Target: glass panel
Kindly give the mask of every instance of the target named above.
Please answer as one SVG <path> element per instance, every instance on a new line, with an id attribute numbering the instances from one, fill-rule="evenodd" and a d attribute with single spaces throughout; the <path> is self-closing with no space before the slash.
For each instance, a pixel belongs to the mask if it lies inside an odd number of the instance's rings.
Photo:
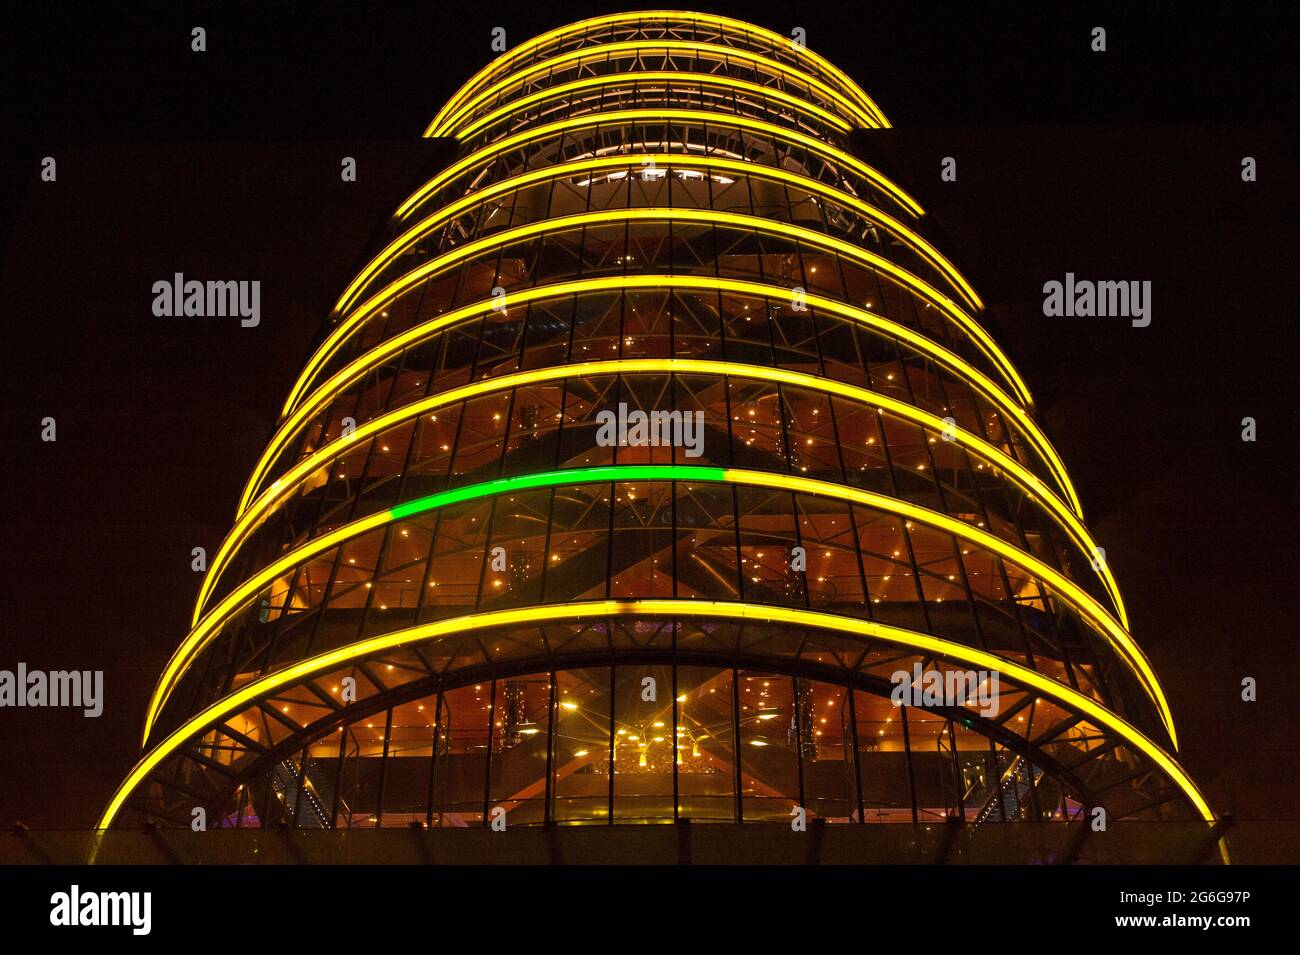
<path id="1" fill-rule="evenodd" d="M 394 707 L 384 778 L 384 801 L 382 822 L 385 827 L 397 827 L 426 822 L 427 816 L 437 698 L 435 694 Z"/>
<path id="2" fill-rule="evenodd" d="M 946 718 L 908 706 L 904 711 L 910 746 L 910 755 L 917 795 L 918 819 L 922 822 L 940 820 L 957 812 L 957 789 L 952 743 Z"/>
<path id="3" fill-rule="evenodd" d="M 849 822 L 857 819 L 856 789 L 849 715 L 848 693 L 845 688 L 826 683 L 801 680 L 798 684 L 804 688 L 799 698 L 800 724 L 803 728 L 802 762 L 805 800 L 810 817 L 816 816 L 831 822 Z"/>
<path id="4" fill-rule="evenodd" d="M 801 729 L 796 719 L 793 678 L 752 671 L 738 671 L 739 717 L 743 818 L 745 822 L 790 822 L 792 808 L 800 803 L 797 747 L 815 745 L 806 725 Z"/>
<path id="5" fill-rule="evenodd" d="M 912 799 L 901 709 L 893 704 L 888 697 L 855 689 L 853 703 L 856 720 L 858 757 L 862 794 L 862 819 L 867 823 L 912 822 Z"/>
<path id="6" fill-rule="evenodd" d="M 711 820 L 732 822 L 736 819 L 735 750 L 733 734 L 733 671 L 703 667 L 683 666 L 678 669 L 677 702 L 678 706 L 677 743 L 679 784 L 678 815 L 697 821 Z"/>
<path id="7" fill-rule="evenodd" d="M 558 823 L 593 821 L 608 822 L 610 793 L 609 757 L 610 719 L 610 667 L 598 667 L 557 672 L 556 726 L 553 757 L 553 818 Z"/>
<path id="8" fill-rule="evenodd" d="M 339 803 L 336 825 L 341 828 L 374 828 L 377 822 L 379 786 L 384 744 L 386 714 L 382 712 L 346 728 L 343 765 L 339 780 Z M 282 778 L 280 785 L 285 785 L 284 773 L 278 770 L 275 775 Z"/>
<path id="9" fill-rule="evenodd" d="M 509 826 L 539 824 L 544 821 L 550 700 L 550 681 L 548 675 L 534 675 L 496 681 L 495 696 L 496 704 L 492 726 L 492 753 L 489 798 L 491 809 L 504 808 Z"/>
<path id="10" fill-rule="evenodd" d="M 433 825 L 439 827 L 461 827 L 480 824 L 484 821 L 485 778 L 489 738 L 491 683 L 480 683 L 449 691 L 443 695 L 443 706 L 439 716 L 438 759 L 433 789 Z"/>
<path id="11" fill-rule="evenodd" d="M 672 726 L 673 698 L 673 677 L 671 668 L 666 666 L 623 666 L 616 669 L 614 763 L 614 817 L 616 822 L 672 821 L 673 816 L 674 751 Z"/>

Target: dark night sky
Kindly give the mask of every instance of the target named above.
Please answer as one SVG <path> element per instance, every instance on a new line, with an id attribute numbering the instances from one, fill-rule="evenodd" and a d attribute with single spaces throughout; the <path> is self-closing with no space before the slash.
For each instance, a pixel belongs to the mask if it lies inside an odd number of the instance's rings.
<path id="1" fill-rule="evenodd" d="M 191 547 L 216 548 L 284 397 L 340 290 L 374 248 L 391 210 L 439 162 L 439 147 L 416 138 L 442 101 L 489 57 L 489 30 L 504 25 L 511 42 L 612 7 L 583 3 L 550 6 L 386 4 L 369 14 L 361 5 L 141 4 L 94 13 L 70 3 L 7 19 L 0 59 L 5 130 L 0 281 L 4 336 L 3 584 L 0 588 L 0 667 L 104 669 L 107 708 L 97 721 L 66 711 L 0 710 L 0 820 L 53 828 L 90 825 L 134 759 L 146 698 L 166 658 L 184 634 L 199 578 L 188 569 Z M 1126 596 L 1134 629 L 1168 691 L 1183 743 L 1182 759 L 1216 808 L 1244 819 L 1300 819 L 1295 651 L 1298 554 L 1294 462 L 1298 301 L 1295 32 L 1277 3 L 1204 11 L 1197 5 L 957 4 L 696 4 L 788 33 L 793 26 L 870 92 L 899 129 L 870 135 L 888 170 L 930 209 L 944 249 L 979 289 L 994 314 L 993 330 L 1027 379 Z M 1041 284 L 1069 271 L 1091 278 L 1152 280 L 1154 322 L 1142 330 L 1122 320 L 1043 318 Z M 155 319 L 150 285 L 179 271 L 195 277 L 262 280 L 262 326 L 243 330 L 234 319 Z M 1090 27 L 1108 28 L 1109 53 L 1088 51 Z M 358 157 L 359 182 L 340 183 L 339 158 Z M 39 158 L 57 157 L 58 183 L 38 182 Z M 940 156 L 958 158 L 958 182 L 939 182 Z M 1260 702 L 1239 701 L 1241 677 L 1258 678 Z M 208 29 L 208 53 L 190 52 L 190 27 Z M 1259 182 L 1239 181 L 1243 155 L 1258 158 Z M 57 444 L 39 441 L 40 418 L 57 418 Z M 1259 420 L 1258 443 L 1239 440 L 1244 415 Z"/>

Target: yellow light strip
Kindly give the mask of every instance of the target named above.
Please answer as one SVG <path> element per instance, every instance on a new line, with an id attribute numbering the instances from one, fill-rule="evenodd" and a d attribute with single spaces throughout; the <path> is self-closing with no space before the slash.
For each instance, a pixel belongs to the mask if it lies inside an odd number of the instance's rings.
<path id="1" fill-rule="evenodd" d="M 422 186 L 398 207 L 395 217 L 402 220 L 426 197 L 469 168 L 526 143 L 551 137 L 572 129 L 622 122 L 660 123 L 667 121 L 705 123 L 751 130 L 784 142 L 795 143 L 840 165 L 848 167 L 880 189 L 915 216 L 924 215 L 924 210 L 911 196 L 877 170 L 836 146 L 789 128 L 749 117 L 705 110 L 669 109 L 650 108 L 618 110 L 588 114 L 524 130 L 490 144 L 484 148 L 451 164 Z"/>
<path id="2" fill-rule="evenodd" d="M 1024 405 L 1032 404 L 1028 391 L 1009 360 L 982 326 L 939 290 L 880 255 L 819 231 L 758 216 L 705 209 L 654 207 L 613 209 L 542 219 L 476 239 L 429 260 L 397 278 L 366 300 L 334 328 L 307 364 L 285 402 L 282 417 L 292 410 L 318 369 L 354 330 L 392 299 L 426 279 L 483 252 L 504 247 L 532 237 L 595 225 L 652 221 L 691 223 L 729 227 L 774 235 L 825 249 L 887 274 L 925 300 L 934 305 L 968 335 L 1013 388 Z"/>
<path id="3" fill-rule="evenodd" d="M 813 115 L 841 132 L 849 132 L 853 127 L 847 121 L 817 105 L 774 88 L 747 81 L 721 75 L 684 71 L 644 71 L 590 76 L 544 89 L 508 103 L 476 119 L 469 125 L 457 131 L 454 136 L 462 142 L 477 134 L 481 130 L 534 105 L 551 99 L 562 98 L 568 102 L 572 100 L 572 94 L 596 87 L 615 86 L 635 86 L 642 83 L 694 84 L 717 87 L 732 91 L 747 93 L 784 104 L 796 112 Z"/>
<path id="4" fill-rule="evenodd" d="M 497 101 L 503 94 L 526 85 L 535 78 L 552 76 L 558 69 L 571 65 L 579 67 L 588 62 L 606 63 L 617 54 L 690 53 L 733 62 L 738 60 L 747 62 L 767 73 L 791 79 L 807 88 L 810 93 L 815 90 L 827 102 L 839 105 L 865 128 L 879 128 L 881 123 L 860 107 L 848 100 L 824 82 L 797 69 L 748 50 L 717 45 L 699 41 L 669 40 L 635 40 L 615 42 L 570 50 L 535 64 L 519 72 L 511 73 L 457 108 L 453 115 L 436 127 L 432 123 L 425 131 L 425 137 L 454 134 L 459 138 L 463 138 L 457 127 L 472 116 L 475 110 Z"/>
<path id="5" fill-rule="evenodd" d="M 873 313 L 839 301 L 809 293 L 804 296 L 807 305 L 874 328 L 899 339 L 954 371 L 959 377 L 982 392 L 1000 410 L 1012 417 L 1044 459 L 1077 516 L 1083 517 L 1077 496 L 1061 460 L 1031 417 L 984 374 L 953 353 L 916 332 Z M 427 338 L 445 327 L 493 312 L 494 301 L 482 301 L 450 311 L 393 337 L 345 367 L 326 382 L 277 429 L 247 483 L 237 509 L 237 515 L 246 510 L 275 458 L 301 423 L 357 375 L 415 341 Z M 768 297 L 786 297 L 791 290 L 758 282 L 685 275 L 630 275 L 576 280 L 510 293 L 510 307 L 577 293 L 612 290 L 637 290 L 684 289 L 725 292 Z M 378 297 L 370 299 L 375 308 L 382 299 Z"/>
<path id="6" fill-rule="evenodd" d="M 387 245 L 350 283 L 334 307 L 335 314 L 342 314 L 352 305 L 371 279 L 413 244 L 435 228 L 467 210 L 500 195 L 540 182 L 596 173 L 603 170 L 637 168 L 641 163 L 650 162 L 659 170 L 679 168 L 725 171 L 735 175 L 784 183 L 819 195 L 826 201 L 849 207 L 892 232 L 943 273 L 976 310 L 985 308 L 979 296 L 951 262 L 936 248 L 908 226 L 882 210 L 823 182 L 781 169 L 719 157 L 669 153 L 650 153 L 586 158 L 537 170 L 494 182 L 443 207 L 406 230 Z M 307 365 L 306 375 L 327 356 L 323 344 Z"/>
<path id="7" fill-rule="evenodd" d="M 1150 663 L 1124 627 L 1089 594 L 1058 571 L 988 532 L 941 513 L 884 495 L 791 475 L 777 475 L 727 468 L 727 479 L 736 483 L 765 487 L 775 486 L 798 492 L 838 498 L 939 528 L 994 553 L 1043 581 L 1067 602 L 1100 629 L 1114 648 L 1133 666 L 1156 704 L 1176 750 L 1177 746 L 1171 711 Z"/>
<path id="8" fill-rule="evenodd" d="M 205 646 L 216 630 L 238 606 L 280 575 L 294 568 L 299 562 L 307 560 L 368 531 L 384 525 L 392 520 L 388 511 L 380 511 L 363 519 L 344 525 L 283 556 L 232 592 L 205 616 L 191 631 L 169 660 L 152 696 L 146 717 L 144 737 L 146 743 L 155 720 L 176 682 L 195 655 Z"/>
<path id="9" fill-rule="evenodd" d="M 295 494 L 302 481 L 340 455 L 396 425 L 419 418 L 425 413 L 482 395 L 535 384 L 604 375 L 664 373 L 714 375 L 780 383 L 835 395 L 876 407 L 941 433 L 948 429 L 944 419 L 900 400 L 874 391 L 809 374 L 779 368 L 711 360 L 683 359 L 621 359 L 585 362 L 537 369 L 473 382 L 396 409 L 323 446 L 280 477 L 242 513 L 209 564 L 197 598 L 191 625 L 196 625 L 230 557 L 277 506 Z M 1085 557 L 1092 558 L 1096 545 L 1085 527 L 1053 491 L 1034 474 L 994 446 L 966 430 L 954 427 L 950 432 L 953 442 L 969 449 L 1009 475 L 1032 499 L 1041 501 L 1060 526 L 1073 539 Z M 1108 565 L 1103 562 L 1098 572 L 1125 630 L 1129 621 L 1118 586 Z"/>
<path id="10" fill-rule="evenodd" d="M 512 64 L 531 53 L 568 36 L 580 35 L 596 27 L 617 23 L 685 22 L 757 38 L 771 45 L 775 49 L 790 46 L 795 55 L 801 56 L 821 71 L 835 78 L 846 94 L 874 116 L 881 126 L 888 127 L 888 122 L 876 104 L 854 80 L 829 61 L 805 46 L 795 47 L 790 38 L 750 23 L 716 15 L 673 11 L 644 11 L 635 13 L 622 13 L 587 19 L 543 33 L 502 54 L 480 70 L 453 95 L 435 117 L 430 128 L 436 127 L 477 89 L 510 69 Z"/>
<path id="11" fill-rule="evenodd" d="M 992 552 L 1048 584 L 1060 597 L 1091 621 L 1141 678 L 1158 707 L 1173 740 L 1173 721 L 1162 691 L 1149 664 L 1126 630 L 1089 594 L 1053 568 L 986 531 L 940 513 L 898 499 L 829 482 L 764 472 L 725 468 L 725 479 L 735 483 L 814 494 L 855 503 L 941 529 Z M 223 624 L 242 605 L 283 574 L 342 543 L 398 519 L 389 511 L 382 511 L 334 530 L 285 554 L 226 595 L 198 623 L 170 658 L 152 697 L 146 716 L 145 741 L 172 688 L 197 654 L 214 638 Z M 580 472 L 575 470 L 573 484 L 584 483 Z"/>
<path id="12" fill-rule="evenodd" d="M 212 705 L 173 732 L 138 762 L 110 801 L 96 828 L 108 829 L 131 794 L 153 769 L 199 734 L 280 689 L 376 653 L 404 645 L 494 628 L 619 616 L 659 616 L 714 619 L 815 628 L 880 641 L 942 657 L 956 663 L 1003 674 L 1015 684 L 1029 688 L 1114 733 L 1152 760 L 1179 788 L 1205 820 L 1213 821 L 1214 815 L 1192 781 L 1171 756 L 1139 730 L 1086 695 L 1030 669 L 987 652 L 893 626 L 821 612 L 782 607 L 697 600 L 666 599 L 660 600 L 616 600 L 550 605 L 484 613 L 435 622 L 376 637 L 330 651 L 262 677 Z"/>
<path id="13" fill-rule="evenodd" d="M 491 61 L 456 91 L 433 119 L 428 129 L 434 129 L 473 92 L 507 71 L 521 58 L 566 36 L 580 34 L 596 27 L 618 22 L 688 22 L 694 25 L 710 26 L 721 32 L 730 31 L 760 39 L 778 49 L 788 44 L 792 50 L 841 84 L 842 92 L 864 109 L 882 126 L 889 127 L 889 122 L 876 104 L 851 77 L 830 61 L 805 47 L 795 47 L 790 38 L 737 19 L 709 14 L 673 12 L 669 10 L 656 10 L 656 12 L 618 13 L 605 17 L 596 17 L 561 27 L 530 39 Z M 649 45 L 654 40 L 642 40 Z"/>

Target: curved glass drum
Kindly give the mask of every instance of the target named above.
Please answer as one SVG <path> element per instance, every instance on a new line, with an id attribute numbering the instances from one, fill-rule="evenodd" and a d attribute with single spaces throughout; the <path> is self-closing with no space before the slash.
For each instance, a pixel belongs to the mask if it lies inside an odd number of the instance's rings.
<path id="1" fill-rule="evenodd" d="M 186 826 L 199 806 L 213 827 L 484 826 L 498 808 L 516 825 L 706 822 L 787 824 L 794 806 L 835 825 L 1072 820 L 1102 806 L 1112 819 L 1213 819 L 1210 809 L 1176 761 L 1174 725 L 1156 675 L 1130 633 L 1120 590 L 1088 530 L 1064 464 L 1037 422 L 1029 389 L 991 334 L 979 295 L 927 236 L 923 210 L 897 185 L 851 150 L 850 131 L 889 125 L 873 101 L 831 63 L 760 28 L 709 16 L 629 13 L 561 28 L 501 56 L 453 96 L 427 131 L 459 142 L 457 158 L 401 204 L 388 242 L 350 283 L 288 398 L 202 586 L 192 622 L 150 699 L 142 756 L 104 813 L 101 826 Z"/>

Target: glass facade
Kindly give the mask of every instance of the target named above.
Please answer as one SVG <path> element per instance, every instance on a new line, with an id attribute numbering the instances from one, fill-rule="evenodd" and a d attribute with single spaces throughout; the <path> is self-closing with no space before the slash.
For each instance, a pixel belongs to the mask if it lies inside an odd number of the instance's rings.
<path id="1" fill-rule="evenodd" d="M 105 814 L 103 826 L 188 826 L 195 807 L 217 828 L 485 827 L 499 814 L 513 826 L 701 822 L 787 825 L 796 806 L 829 823 L 853 825 L 957 819 L 968 825 L 1077 819 L 1100 806 L 1114 819 L 1208 819 L 1209 809 L 1173 758 L 1173 727 L 1158 682 L 1130 635 L 1119 589 L 1082 520 L 1068 473 L 1035 419 L 1030 393 L 990 334 L 979 296 L 926 236 L 923 212 L 903 190 L 852 152 L 849 131 L 888 124 L 868 96 L 832 65 L 764 30 L 714 17 L 658 14 L 608 17 L 556 31 L 503 55 L 452 97 L 428 130 L 459 141 L 458 157 L 398 208 L 390 241 L 348 286 L 291 394 L 201 590 L 192 629 L 169 663 L 150 704 L 143 756 Z M 991 698 L 897 698 L 900 685 L 958 682 L 975 673 Z"/>

